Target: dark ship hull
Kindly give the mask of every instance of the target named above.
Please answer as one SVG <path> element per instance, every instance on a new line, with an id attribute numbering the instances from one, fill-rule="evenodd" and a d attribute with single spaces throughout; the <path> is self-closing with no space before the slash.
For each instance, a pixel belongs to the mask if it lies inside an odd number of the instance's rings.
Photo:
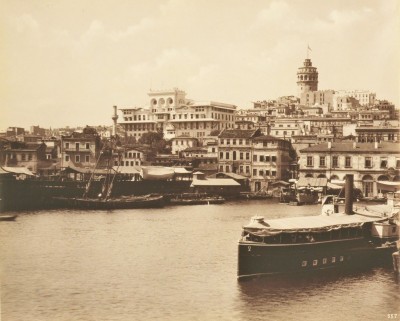
<path id="1" fill-rule="evenodd" d="M 114 198 L 104 199 L 76 198 L 70 198 L 56 197 L 52 199 L 57 203 L 59 207 L 75 208 L 80 209 L 102 210 L 123 209 L 153 208 L 160 208 L 164 206 L 164 200 L 163 196 L 159 195 L 155 196 L 149 195 L 143 196 L 131 196 Z"/>
<path id="2" fill-rule="evenodd" d="M 289 273 L 308 272 L 325 269 L 346 269 L 376 265 L 383 265 L 391 262 L 391 255 L 396 250 L 395 246 L 375 246 L 366 239 L 361 238 L 359 239 L 294 245 L 268 245 L 256 243 L 252 244 L 239 244 L 238 269 L 238 278 L 242 279 L 251 277 L 272 275 Z"/>

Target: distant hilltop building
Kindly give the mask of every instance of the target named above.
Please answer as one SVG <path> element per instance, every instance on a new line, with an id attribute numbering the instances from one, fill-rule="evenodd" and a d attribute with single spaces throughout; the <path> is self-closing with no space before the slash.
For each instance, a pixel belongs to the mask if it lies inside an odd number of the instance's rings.
<path id="1" fill-rule="evenodd" d="M 201 140 L 215 130 L 234 129 L 234 114 L 237 108 L 235 105 L 211 101 L 201 102 L 196 102 L 186 98 L 186 93 L 178 88 L 170 90 L 155 91 L 151 90 L 148 94 L 149 98 L 149 106 L 142 108 L 119 108 L 122 112 L 122 118 L 118 123 L 124 127 L 126 135 L 138 139 L 145 133 L 151 131 L 160 131 L 164 133 L 164 138 L 169 139 L 177 137 L 191 137 Z"/>
<path id="2" fill-rule="evenodd" d="M 308 58 L 307 57 L 303 63 L 303 66 L 298 68 L 297 74 L 298 96 L 300 97 L 302 93 L 306 93 L 312 91 L 317 91 L 318 89 L 318 73 L 317 68 L 312 66 L 312 64 L 311 59 Z"/>

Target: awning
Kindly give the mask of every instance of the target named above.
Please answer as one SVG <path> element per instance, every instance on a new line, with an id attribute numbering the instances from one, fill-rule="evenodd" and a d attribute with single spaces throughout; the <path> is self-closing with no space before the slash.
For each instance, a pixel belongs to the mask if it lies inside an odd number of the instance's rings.
<path id="1" fill-rule="evenodd" d="M 191 174 L 192 172 L 187 170 L 184 168 L 176 167 L 178 168 L 174 168 L 174 173 L 177 174 Z"/>
<path id="2" fill-rule="evenodd" d="M 298 187 L 303 187 L 301 186 L 310 187 L 326 187 L 327 185 L 327 178 L 317 178 L 303 177 L 299 179 L 296 185 Z"/>
<path id="3" fill-rule="evenodd" d="M 380 190 L 391 191 L 395 191 L 400 190 L 400 182 L 386 181 L 378 181 L 377 184 L 378 189 Z"/>
<path id="4" fill-rule="evenodd" d="M 327 183 L 327 187 L 331 189 L 338 190 L 342 189 L 343 187 L 329 182 Z"/>
<path id="5" fill-rule="evenodd" d="M 74 173 L 89 174 L 93 173 L 93 169 L 89 168 L 76 167 L 76 166 L 69 165 L 69 166 L 63 169 L 63 172 L 68 173 Z M 96 174 L 105 175 L 109 173 L 107 169 L 95 169 L 94 172 Z"/>
<path id="6" fill-rule="evenodd" d="M 140 174 L 140 171 L 133 167 L 126 166 L 122 166 L 118 167 L 119 166 L 114 166 L 113 169 L 116 172 L 122 174 Z"/>
<path id="7" fill-rule="evenodd" d="M 6 166 L 0 168 L 4 171 L 2 171 L 0 173 L 3 174 L 10 173 L 17 174 L 21 174 L 31 176 L 35 176 L 28 168 L 24 167 L 4 167 Z"/>

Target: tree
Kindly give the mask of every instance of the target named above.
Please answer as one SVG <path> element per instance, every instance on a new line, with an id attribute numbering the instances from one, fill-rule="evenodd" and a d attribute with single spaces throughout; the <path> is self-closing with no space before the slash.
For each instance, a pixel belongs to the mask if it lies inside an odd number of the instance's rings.
<path id="1" fill-rule="evenodd" d="M 144 133 L 139 139 L 138 141 L 141 145 L 142 144 L 150 145 L 150 147 L 153 147 L 154 144 L 159 142 L 159 141 L 163 140 L 163 133 L 157 132 L 146 132 L 148 133 Z"/>

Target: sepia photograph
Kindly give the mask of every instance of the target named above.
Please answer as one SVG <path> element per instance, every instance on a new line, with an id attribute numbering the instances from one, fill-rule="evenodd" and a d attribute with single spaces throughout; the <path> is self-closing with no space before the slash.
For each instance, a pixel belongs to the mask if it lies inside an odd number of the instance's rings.
<path id="1" fill-rule="evenodd" d="M 1 0 L 0 11 L 0 321 L 224 321 L 372 321 L 400 319 L 400 1 L 394 0 L 47 0 Z"/>

